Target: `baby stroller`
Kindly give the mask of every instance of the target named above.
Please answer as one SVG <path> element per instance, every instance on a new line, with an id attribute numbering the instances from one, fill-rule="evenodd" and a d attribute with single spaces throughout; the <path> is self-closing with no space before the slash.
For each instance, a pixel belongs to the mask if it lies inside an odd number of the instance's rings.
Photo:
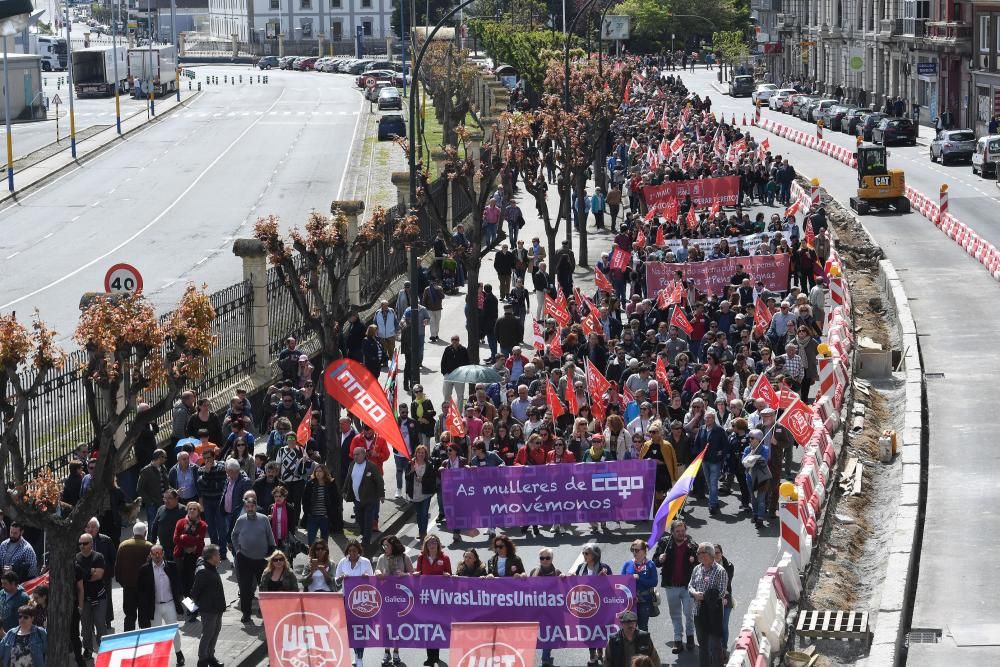
<path id="1" fill-rule="evenodd" d="M 443 288 L 446 294 L 454 295 L 458 293 L 457 276 L 457 263 L 455 259 L 449 256 L 445 256 L 441 261 L 441 278 Z"/>

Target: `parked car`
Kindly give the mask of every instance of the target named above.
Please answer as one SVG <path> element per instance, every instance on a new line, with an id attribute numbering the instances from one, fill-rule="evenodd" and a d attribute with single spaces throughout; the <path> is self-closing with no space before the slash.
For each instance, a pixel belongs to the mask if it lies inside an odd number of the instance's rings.
<path id="1" fill-rule="evenodd" d="M 792 114 L 796 101 L 802 94 L 800 93 L 792 93 L 783 100 L 781 104 L 781 109 L 780 109 L 783 114 Z"/>
<path id="2" fill-rule="evenodd" d="M 942 164 L 947 164 L 949 160 L 971 160 L 976 148 L 975 132 L 966 128 L 958 130 L 941 130 L 929 145 L 929 154 L 931 162 L 940 160 Z"/>
<path id="3" fill-rule="evenodd" d="M 752 76 L 746 75 L 738 75 L 729 83 L 729 95 L 732 97 L 743 97 L 752 95 L 754 91 L 754 80 Z"/>
<path id="4" fill-rule="evenodd" d="M 839 132 L 842 124 L 842 121 L 849 109 L 846 105 L 839 104 L 831 107 L 827 110 L 824 116 L 824 126 L 833 131 Z"/>
<path id="5" fill-rule="evenodd" d="M 811 113 L 808 119 L 813 123 L 823 119 L 824 127 L 829 127 L 829 123 L 827 117 L 828 110 L 839 104 L 839 101 L 835 99 L 821 99 L 811 111 Z"/>
<path id="6" fill-rule="evenodd" d="M 364 71 L 377 70 L 387 69 L 392 70 L 396 64 L 391 60 L 376 60 L 368 63 Z"/>
<path id="7" fill-rule="evenodd" d="M 751 95 L 751 101 L 755 104 L 758 102 L 767 103 L 771 95 L 778 91 L 778 88 L 775 84 L 765 83 L 763 84 L 758 84 Z"/>
<path id="8" fill-rule="evenodd" d="M 811 97 L 808 101 L 804 101 L 802 105 L 799 108 L 798 117 L 802 120 L 807 121 L 811 121 L 811 116 L 813 109 L 820 103 L 820 98 L 815 97 Z"/>
<path id="9" fill-rule="evenodd" d="M 909 118 L 883 118 L 879 124 L 873 129 L 872 136 L 872 142 L 888 146 L 890 143 L 905 144 L 915 146 L 917 142 L 917 127 Z"/>
<path id="10" fill-rule="evenodd" d="M 371 102 L 377 102 L 379 95 L 383 89 L 391 87 L 391 83 L 387 80 L 376 81 L 376 84 L 370 88 L 366 88 L 364 94 L 366 99 Z"/>
<path id="11" fill-rule="evenodd" d="M 260 70 L 268 70 L 280 66 L 279 59 L 275 56 L 263 56 L 258 61 L 257 65 Z"/>
<path id="12" fill-rule="evenodd" d="M 795 88 L 781 88 L 769 97 L 768 102 L 768 107 L 772 110 L 781 110 L 784 102 L 787 98 L 797 92 Z"/>
<path id="13" fill-rule="evenodd" d="M 380 91 L 377 100 L 378 108 L 380 111 L 389 109 L 402 110 L 402 98 L 398 89 L 392 86 L 387 86 Z"/>
<path id="14" fill-rule="evenodd" d="M 793 104 L 790 113 L 793 115 L 801 118 L 801 115 L 803 107 L 818 99 L 810 95 L 803 94 L 795 96 Z"/>
<path id="15" fill-rule="evenodd" d="M 980 138 L 977 142 L 972 158 L 972 171 L 984 177 L 998 174 L 997 167 L 997 161 L 1000 160 L 1000 135 L 990 135 Z"/>
<path id="16" fill-rule="evenodd" d="M 293 62 L 298 58 L 294 56 L 284 56 L 279 59 L 279 69 L 285 70 L 286 69 L 291 69 Z"/>
<path id="17" fill-rule="evenodd" d="M 357 75 L 364 71 L 370 61 L 365 59 L 361 59 L 356 61 L 344 69 L 348 73 Z"/>
<path id="18" fill-rule="evenodd" d="M 857 136 L 857 126 L 866 113 L 870 113 L 870 110 L 865 108 L 858 108 L 850 107 L 841 122 L 840 131 L 846 134 Z"/>
<path id="19" fill-rule="evenodd" d="M 378 141 L 392 140 L 394 136 L 406 137 L 406 125 L 402 114 L 384 114 L 378 119 L 377 133 Z"/>
<path id="20" fill-rule="evenodd" d="M 872 141 L 873 139 L 872 133 L 875 128 L 887 115 L 881 112 L 871 112 L 865 116 L 862 122 L 859 126 L 864 141 Z"/>

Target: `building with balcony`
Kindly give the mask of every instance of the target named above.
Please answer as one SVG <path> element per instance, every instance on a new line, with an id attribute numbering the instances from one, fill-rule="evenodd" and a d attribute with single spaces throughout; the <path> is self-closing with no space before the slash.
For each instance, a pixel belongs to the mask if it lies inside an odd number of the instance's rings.
<path id="1" fill-rule="evenodd" d="M 991 117 L 1000 116 L 1000 2 L 986 2 L 975 0 L 971 3 L 971 15 L 970 20 L 973 27 L 970 80 L 969 103 L 969 126 L 974 128 L 978 134 L 986 134 Z"/>
<path id="2" fill-rule="evenodd" d="M 274 39 L 278 35 L 289 40 L 311 40 L 320 37 L 334 42 L 349 41 L 360 31 L 366 39 L 383 39 L 391 35 L 392 0 L 208 0 L 209 8 L 210 32 L 213 37 L 229 39 L 236 34 L 239 41 L 262 43 L 268 38 Z"/>

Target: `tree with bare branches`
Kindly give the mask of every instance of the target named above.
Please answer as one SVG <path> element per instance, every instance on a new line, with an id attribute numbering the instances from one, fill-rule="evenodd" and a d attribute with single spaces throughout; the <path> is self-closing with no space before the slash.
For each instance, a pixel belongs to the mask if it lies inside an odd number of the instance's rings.
<path id="1" fill-rule="evenodd" d="M 48 468 L 38 468 L 20 435 L 28 410 L 46 379 L 63 365 L 65 357 L 54 341 L 54 333 L 37 317 L 30 331 L 12 315 L 0 315 L 0 413 L 3 419 L 3 431 L 0 435 L 0 474 L 11 476 L 0 483 L 0 507 L 8 517 L 45 530 L 50 582 L 47 665 L 58 667 L 76 665 L 70 649 L 72 611 L 77 602 L 73 561 L 79 537 L 90 518 L 104 511 L 116 476 L 123 467 L 141 434 L 156 420 L 167 413 L 185 384 L 201 375 L 215 341 L 211 326 L 216 315 L 205 292 L 189 285 L 172 316 L 162 323 L 151 305 L 140 295 L 99 295 L 84 309 L 74 337 L 86 352 L 86 366 L 80 369 L 97 458 L 89 489 L 74 506 L 59 506 L 60 486 Z M 136 411 L 139 402 L 150 403 L 148 410 Z"/>

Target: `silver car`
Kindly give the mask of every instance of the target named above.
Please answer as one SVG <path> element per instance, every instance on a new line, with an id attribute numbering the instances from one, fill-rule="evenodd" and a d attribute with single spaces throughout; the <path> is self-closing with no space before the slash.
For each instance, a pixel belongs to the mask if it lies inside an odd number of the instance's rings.
<path id="1" fill-rule="evenodd" d="M 929 150 L 930 160 L 934 162 L 939 160 L 943 164 L 947 164 L 949 160 L 971 161 L 976 145 L 975 133 L 967 128 L 958 130 L 941 130 L 930 144 Z"/>

